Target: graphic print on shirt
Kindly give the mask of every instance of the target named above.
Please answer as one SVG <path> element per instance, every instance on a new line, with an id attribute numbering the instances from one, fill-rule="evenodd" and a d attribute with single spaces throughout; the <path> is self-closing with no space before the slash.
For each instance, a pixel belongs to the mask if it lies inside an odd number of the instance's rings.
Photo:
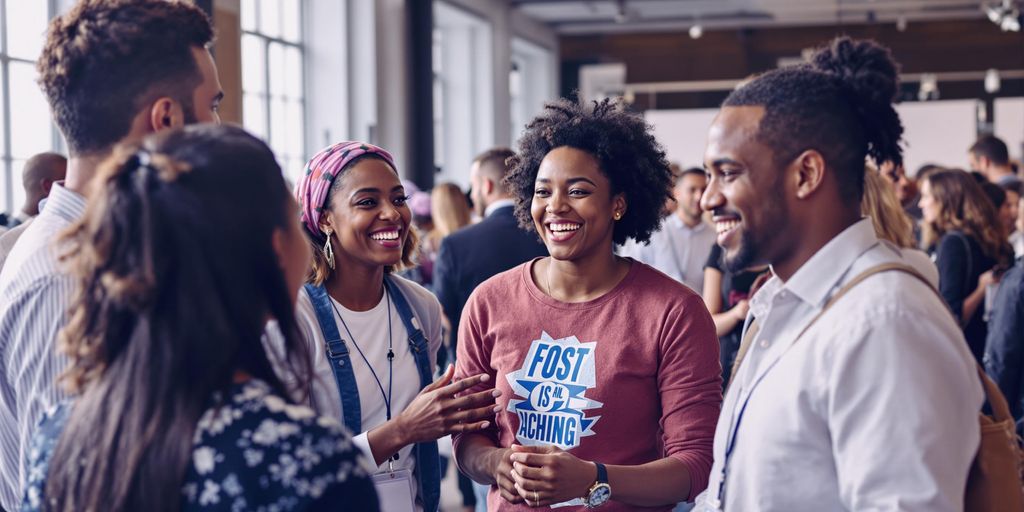
<path id="1" fill-rule="evenodd" d="M 534 340 L 519 370 L 509 373 L 506 377 L 516 397 L 509 401 L 508 411 L 515 413 L 519 421 L 515 436 L 521 445 L 532 446 L 554 445 L 566 451 L 579 446 L 582 437 L 594 435 L 593 427 L 601 416 L 586 417 L 585 411 L 602 407 L 602 403 L 586 398 L 585 393 L 596 386 L 595 353 L 597 342 L 582 343 L 574 336 L 555 340 L 547 332 L 542 332 L 540 339 Z"/>

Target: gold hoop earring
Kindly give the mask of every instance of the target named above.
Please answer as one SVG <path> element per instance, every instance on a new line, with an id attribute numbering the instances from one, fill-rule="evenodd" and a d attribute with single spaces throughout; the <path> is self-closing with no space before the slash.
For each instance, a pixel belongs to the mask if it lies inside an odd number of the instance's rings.
<path id="1" fill-rule="evenodd" d="M 327 239 L 322 251 L 329 268 L 333 270 L 335 267 L 335 260 L 333 252 L 333 248 L 331 242 L 331 232 L 327 232 Z"/>

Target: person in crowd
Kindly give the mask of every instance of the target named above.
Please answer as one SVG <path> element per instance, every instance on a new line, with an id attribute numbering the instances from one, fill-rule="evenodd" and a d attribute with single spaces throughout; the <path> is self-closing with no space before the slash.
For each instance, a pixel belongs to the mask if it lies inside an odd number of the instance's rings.
<path id="1" fill-rule="evenodd" d="M 1001 186 L 1006 198 L 997 212 L 1006 232 L 1009 240 L 1016 253 L 1016 248 L 1020 244 L 1021 234 L 1017 226 L 1017 222 L 1020 215 L 1020 204 L 1024 187 L 1024 183 L 1009 182 Z"/>
<path id="2" fill-rule="evenodd" d="M 715 240 L 714 228 L 704 220 L 700 205 L 700 200 L 708 181 L 702 168 L 689 168 L 680 172 L 675 179 L 671 214 L 666 217 L 661 226 L 652 236 L 649 244 L 627 243 L 619 253 L 647 264 L 690 287 L 693 291 L 702 292 L 704 284 L 704 265 Z"/>
<path id="3" fill-rule="evenodd" d="M 986 323 L 984 317 L 984 303 L 986 287 L 995 283 L 999 269 L 1005 270 L 1012 262 L 1012 251 L 992 202 L 969 174 L 959 170 L 947 170 L 930 174 L 923 183 L 921 201 L 924 223 L 923 245 L 933 255 L 940 274 L 939 287 L 943 297 L 962 327 L 967 342 L 978 362 L 982 360 L 986 336 Z"/>
<path id="4" fill-rule="evenodd" d="M 450 350 L 455 351 L 455 343 L 463 310 L 469 297 L 478 285 L 493 276 L 537 257 L 546 255 L 547 251 L 535 233 L 520 228 L 513 212 L 514 202 L 508 185 L 503 181 L 509 172 L 508 160 L 515 155 L 509 148 L 493 148 L 482 153 L 475 158 L 470 169 L 471 195 L 474 207 L 482 221 L 451 233 L 441 239 L 435 270 L 435 292 L 451 325 Z"/>
<path id="5" fill-rule="evenodd" d="M 441 241 L 445 237 L 471 223 L 471 212 L 469 203 L 463 191 L 456 185 L 452 183 L 442 183 L 435 186 L 430 193 L 430 210 L 433 221 L 433 228 L 427 232 L 421 246 L 421 257 L 420 266 L 429 265 L 431 270 L 430 275 L 433 276 L 433 271 Z"/>
<path id="6" fill-rule="evenodd" d="M 417 189 L 407 193 L 408 199 L 407 203 L 412 214 L 412 229 L 416 231 L 417 237 L 420 241 L 415 265 L 400 272 L 399 275 L 413 281 L 430 290 L 432 286 L 433 263 L 436 256 L 436 245 L 432 244 L 428 234 L 436 230 L 431 211 L 432 207 L 431 194 Z M 408 186 L 413 184 L 403 179 L 403 186 Z"/>
<path id="7" fill-rule="evenodd" d="M 879 166 L 878 171 L 891 185 L 895 194 L 896 198 L 901 206 L 912 221 L 917 222 L 921 220 L 921 212 L 917 205 L 919 198 L 919 191 L 915 180 L 907 177 L 904 166 L 902 165 L 896 165 L 891 162 L 885 162 Z M 919 174 L 925 169 L 936 167 L 934 164 L 927 164 L 918 169 Z"/>
<path id="8" fill-rule="evenodd" d="M 1021 183 L 1020 179 L 1016 174 L 1010 164 L 1009 154 L 1007 146 L 1001 139 L 992 135 L 987 135 L 980 138 L 969 148 L 968 154 L 971 169 L 984 175 L 987 180 L 998 185 L 1013 182 Z"/>
<path id="9" fill-rule="evenodd" d="M 0 270 L 0 384 L 0 507 L 14 511 L 21 496 L 27 445 L 44 411 L 55 405 L 64 395 L 55 383 L 67 360 L 56 349 L 57 331 L 64 325 L 76 283 L 71 276 L 59 269 L 51 241 L 82 216 L 89 198 L 89 185 L 99 163 L 107 157 L 117 142 L 195 122 L 218 121 L 218 105 L 223 96 L 213 59 L 207 48 L 214 36 L 208 17 L 191 2 L 180 0 L 84 0 L 51 21 L 42 53 L 37 62 L 40 82 L 57 125 L 66 140 L 69 156 L 65 183 L 53 185 L 43 210 L 23 233 Z"/>
<path id="10" fill-rule="evenodd" d="M 546 255 L 547 251 L 536 235 L 519 227 L 513 211 L 513 201 L 507 184 L 503 181 L 510 169 L 506 161 L 515 154 L 509 148 L 492 148 L 478 155 L 472 163 L 470 170 L 470 195 L 477 214 L 482 218 L 480 222 L 451 233 L 441 239 L 435 271 L 435 291 L 450 325 L 447 348 L 454 361 L 459 323 L 466 301 L 478 285 L 490 277 L 537 257 Z M 463 505 L 467 508 L 474 504 L 478 512 L 486 512 L 486 495 L 488 487 L 473 482 L 459 472 L 459 486 L 463 496 Z M 473 492 L 473 500 L 469 499 L 469 492 Z"/>
<path id="11" fill-rule="evenodd" d="M 22 179 L 26 200 L 22 208 L 8 220 L 7 229 L 0 229 L 0 270 L 3 265 L 13 246 L 30 223 L 39 213 L 39 205 L 48 195 L 53 184 L 64 180 L 67 166 L 67 159 L 62 155 L 54 153 L 40 153 L 27 160 L 23 168 Z"/>
<path id="12" fill-rule="evenodd" d="M 438 510 L 440 479 L 437 439 L 455 432 L 479 430 L 489 425 L 494 414 L 494 395 L 489 390 L 455 398 L 456 394 L 492 377 L 476 374 L 452 383 L 454 369 L 450 366 L 439 380 L 431 382 L 441 338 L 441 307 L 431 292 L 409 280 L 394 275 L 394 271 L 411 265 L 418 241 L 411 227 L 411 214 L 393 157 L 381 148 L 362 142 L 339 142 L 320 151 L 308 162 L 307 171 L 296 187 L 305 234 L 315 250 L 311 272 L 297 303 L 299 330 L 306 343 L 306 352 L 313 360 L 314 383 L 308 400 L 319 413 L 341 420 L 355 435 L 355 443 L 377 467 L 383 510 Z"/>
<path id="13" fill-rule="evenodd" d="M 1018 435 L 1024 436 L 1024 336 L 1024 261 L 1018 260 L 1016 264 L 1002 276 L 996 295 L 989 322 L 984 361 L 986 371 L 998 386 L 1008 402 L 1011 413 L 1016 421 L 1016 430 Z"/>
<path id="14" fill-rule="evenodd" d="M 906 214 L 894 191 L 883 174 L 869 166 L 865 170 L 864 190 L 861 205 L 862 214 L 866 217 L 870 218 L 877 237 L 881 240 L 888 241 L 900 249 L 907 264 L 911 266 L 919 273 L 936 289 L 939 285 L 939 276 L 937 267 L 928 254 L 918 248 L 919 244 L 914 233 L 915 225 L 910 216 Z"/>
<path id="15" fill-rule="evenodd" d="M 718 244 L 713 244 L 705 264 L 704 275 L 704 286 L 702 297 L 708 310 L 712 315 L 720 345 L 720 362 L 722 367 L 723 389 L 728 387 L 736 358 L 740 345 L 743 325 L 749 310 L 749 300 L 766 278 L 771 276 L 768 267 L 763 265 L 748 269 L 732 272 L 725 266 L 723 249 Z"/>
<path id="16" fill-rule="evenodd" d="M 871 220 L 862 218 L 865 158 L 900 165 L 902 126 L 891 100 L 898 94 L 897 68 L 888 50 L 873 42 L 842 37 L 815 52 L 807 64 L 770 70 L 730 93 L 711 126 L 704 159 L 711 178 L 701 206 L 713 214 L 728 269 L 737 270 L 770 263 L 775 274 L 750 301 L 750 313 L 743 341 L 746 351 L 726 395 L 715 436 L 713 466 L 707 491 L 698 501 L 698 510 L 863 510 L 899 508 L 904 511 L 962 511 L 967 475 L 979 444 L 978 414 L 983 398 L 976 368 L 955 320 L 925 280 L 902 270 L 867 274 L 881 264 L 907 265 L 901 250 L 878 239 Z"/>
<path id="17" fill-rule="evenodd" d="M 128 145 L 97 171 L 93 197 L 83 218 L 74 224 L 61 247 L 79 290 L 72 304 L 73 316 L 61 333 L 61 348 L 71 361 L 62 381 L 74 398 L 47 414 L 31 443 L 27 486 L 21 511 L 134 510 L 326 510 L 338 502 L 357 510 L 376 510 L 377 499 L 362 456 L 338 421 L 316 416 L 309 407 L 288 403 L 288 392 L 277 377 L 260 340 L 270 318 L 290 354 L 304 350 L 296 328 L 294 302 L 309 263 L 310 251 L 294 218 L 299 214 L 270 148 L 238 127 L 202 125 L 148 137 L 140 146 Z"/>
<path id="18" fill-rule="evenodd" d="M 712 428 L 720 407 L 721 381 L 714 325 L 698 294 L 645 264 L 613 254 L 613 247 L 631 239 L 644 243 L 658 227 L 674 182 L 665 155 L 641 116 L 627 112 L 622 104 L 606 100 L 587 105 L 564 99 L 546 105 L 545 110 L 526 127 L 508 177 L 520 226 L 537 232 L 550 254 L 501 273 L 480 285 L 467 302 L 459 330 L 457 375 L 491 374 L 495 379 L 472 389 L 499 388 L 502 411 L 493 428 L 455 435 L 455 456 L 460 468 L 475 481 L 490 485 L 488 511 L 519 510 L 520 503 L 534 508 L 564 504 L 593 507 L 605 504 L 604 510 L 671 510 L 676 503 L 690 499 L 704 488 L 709 470 Z"/>
<path id="19" fill-rule="evenodd" d="M 51 188 L 54 183 L 65 180 L 67 165 L 67 158 L 62 155 L 55 153 L 46 152 L 35 155 L 25 162 L 22 173 L 22 184 L 25 196 L 25 202 L 21 209 L 12 217 L 8 227 L 14 228 L 39 214 L 39 203 L 48 196 Z"/>
<path id="20" fill-rule="evenodd" d="M 1014 231 L 1010 236 L 1009 240 L 1014 250 L 1015 258 L 1019 258 L 1024 257 L 1024 186 L 1019 186 L 1008 185 L 1006 188 L 1007 194 L 1012 198 L 1013 194 L 1018 196 L 1016 210 L 1017 214 L 1014 223 Z M 3 237 L 0 237 L 1 242 Z"/>

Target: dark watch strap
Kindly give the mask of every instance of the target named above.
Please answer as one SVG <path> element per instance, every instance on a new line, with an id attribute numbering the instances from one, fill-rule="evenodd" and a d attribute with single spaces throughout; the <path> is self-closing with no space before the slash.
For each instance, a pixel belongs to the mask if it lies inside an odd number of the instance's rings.
<path id="1" fill-rule="evenodd" d="M 607 471 L 605 465 L 599 462 L 595 462 L 597 469 L 597 483 L 601 483 L 606 484 L 608 483 Z"/>

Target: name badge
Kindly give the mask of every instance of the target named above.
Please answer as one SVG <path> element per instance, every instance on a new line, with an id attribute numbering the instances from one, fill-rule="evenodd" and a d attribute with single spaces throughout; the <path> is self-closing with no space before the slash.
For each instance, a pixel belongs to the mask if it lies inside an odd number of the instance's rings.
<path id="1" fill-rule="evenodd" d="M 415 512 L 415 488 L 416 484 L 412 476 L 412 471 L 408 469 L 401 469 L 397 470 L 374 474 L 372 478 L 378 497 L 381 512 Z"/>

